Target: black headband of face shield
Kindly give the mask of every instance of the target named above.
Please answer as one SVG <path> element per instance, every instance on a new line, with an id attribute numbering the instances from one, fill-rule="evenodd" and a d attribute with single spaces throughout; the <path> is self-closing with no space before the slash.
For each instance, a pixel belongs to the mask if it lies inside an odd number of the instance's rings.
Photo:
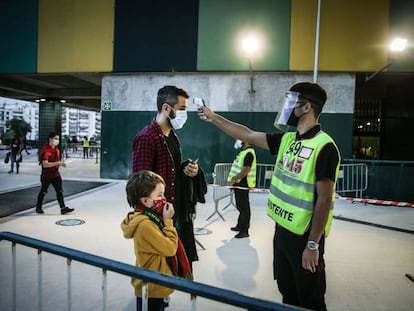
<path id="1" fill-rule="evenodd" d="M 304 103 L 304 104 L 308 102 L 314 105 L 321 107 L 325 104 L 320 101 L 320 100 L 313 98 L 310 96 L 305 96 L 299 93 L 298 99 L 298 103 Z"/>

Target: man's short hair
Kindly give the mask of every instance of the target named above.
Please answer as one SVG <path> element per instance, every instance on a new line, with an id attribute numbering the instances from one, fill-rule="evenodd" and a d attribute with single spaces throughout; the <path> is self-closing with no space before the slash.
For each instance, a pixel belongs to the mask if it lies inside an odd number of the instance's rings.
<path id="1" fill-rule="evenodd" d="M 48 138 L 52 138 L 58 135 L 60 135 L 55 131 L 51 131 L 53 132 L 49 132 L 48 137 Z"/>
<path id="2" fill-rule="evenodd" d="M 325 103 L 327 99 L 327 93 L 322 87 L 315 83 L 305 82 L 299 82 L 290 87 L 290 91 L 300 92 L 300 98 L 306 99 L 307 100 L 316 105 L 323 106 Z"/>
<path id="3" fill-rule="evenodd" d="M 178 101 L 178 96 L 182 96 L 186 98 L 190 98 L 189 97 L 188 93 L 184 90 L 175 86 L 168 85 L 159 89 L 157 96 L 157 108 L 158 112 L 161 112 L 162 106 L 165 102 L 166 103 L 173 107 Z"/>

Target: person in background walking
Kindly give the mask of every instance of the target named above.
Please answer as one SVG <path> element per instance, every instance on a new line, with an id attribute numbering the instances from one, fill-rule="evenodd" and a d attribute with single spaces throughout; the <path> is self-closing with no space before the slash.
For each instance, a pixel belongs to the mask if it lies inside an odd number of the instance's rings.
<path id="1" fill-rule="evenodd" d="M 55 132 L 51 132 L 48 136 L 48 141 L 43 147 L 40 154 L 40 160 L 38 164 L 42 166 L 41 177 L 40 176 L 41 184 L 41 188 L 37 198 L 36 211 L 37 213 L 42 214 L 44 213 L 42 206 L 43 200 L 51 183 L 53 187 L 54 187 L 59 205 L 61 214 L 65 214 L 74 211 L 74 209 L 65 206 L 63 195 L 62 183 L 62 179 L 59 170 L 60 166 L 66 167 L 66 163 L 60 160 L 60 150 L 56 147 L 60 144 L 59 135 Z"/>
<path id="2" fill-rule="evenodd" d="M 83 158 L 89 158 L 88 150 L 89 148 L 89 141 L 87 137 L 88 136 L 84 136 L 82 140 L 83 152 Z"/>
<path id="3" fill-rule="evenodd" d="M 16 174 L 19 174 L 19 170 L 21 159 L 21 153 L 23 148 L 23 144 L 18 136 L 15 136 L 12 141 L 9 148 L 10 150 L 10 163 L 11 167 L 9 171 L 8 172 L 9 174 L 13 174 L 14 170 L 14 163 L 16 163 Z"/>
<path id="4" fill-rule="evenodd" d="M 23 143 L 22 151 L 24 150 L 28 156 L 29 154 L 30 156 L 30 153 L 27 149 L 27 141 L 25 137 L 24 136 L 22 143 Z"/>
<path id="5" fill-rule="evenodd" d="M 68 136 L 66 135 L 64 135 L 61 139 L 62 158 L 63 158 L 67 159 L 68 157 Z"/>

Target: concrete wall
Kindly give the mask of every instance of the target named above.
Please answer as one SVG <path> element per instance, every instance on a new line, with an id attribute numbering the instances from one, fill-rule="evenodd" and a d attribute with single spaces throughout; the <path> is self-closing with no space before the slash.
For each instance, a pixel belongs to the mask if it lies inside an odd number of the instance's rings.
<path id="1" fill-rule="evenodd" d="M 102 87 L 102 134 L 101 177 L 126 179 L 131 171 L 131 143 L 135 135 L 156 116 L 156 99 L 158 89 L 165 85 L 176 85 L 187 90 L 191 97 L 202 97 L 211 108 L 226 117 L 258 131 L 276 132 L 273 123 L 283 101 L 284 95 L 289 86 L 298 81 L 312 81 L 312 74 L 259 73 L 254 75 L 254 83 L 255 95 L 249 95 L 250 75 L 245 73 L 167 73 L 159 74 L 109 75 L 104 77 Z M 343 157 L 350 157 L 352 152 L 352 134 L 355 85 L 354 76 L 347 74 L 322 74 L 318 82 L 328 91 L 328 101 L 320 119 L 323 129 L 333 137 L 341 151 Z M 183 158 L 199 158 L 199 163 L 207 175 L 211 176 L 216 162 L 231 162 L 235 156 L 233 146 L 234 140 L 209 123 L 200 121 L 195 111 L 196 107 L 190 103 L 189 118 L 183 129 L 177 131 L 182 146 Z M 259 163 L 274 163 L 275 159 L 268 151 L 258 148 L 257 152 Z"/>
<path id="2" fill-rule="evenodd" d="M 250 75 L 245 73 L 192 73 L 148 74 L 120 75 L 109 75 L 104 77 L 102 83 L 102 110 L 105 110 L 104 103 L 111 102 L 113 111 L 156 111 L 156 98 L 158 89 L 165 85 L 175 85 L 188 91 L 191 97 L 202 97 L 211 108 L 216 111 L 226 111 L 275 112 L 279 110 L 284 95 L 289 86 L 299 81 L 312 81 L 312 74 L 272 73 L 254 73 L 254 83 L 255 96 L 248 93 L 250 86 Z M 318 79 L 318 83 L 328 91 L 328 101 L 324 109 L 324 113 L 354 113 L 355 79 L 354 74 L 321 74 Z M 189 111 L 196 109 L 190 106 Z"/>

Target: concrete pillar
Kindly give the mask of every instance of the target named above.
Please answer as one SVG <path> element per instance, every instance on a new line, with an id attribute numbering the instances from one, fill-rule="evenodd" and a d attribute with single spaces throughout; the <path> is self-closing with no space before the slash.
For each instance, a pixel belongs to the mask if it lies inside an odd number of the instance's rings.
<path id="1" fill-rule="evenodd" d="M 61 136 L 62 122 L 62 104 L 58 101 L 46 101 L 39 103 L 39 148 L 40 150 L 48 140 L 48 136 L 50 132 L 55 131 Z"/>

